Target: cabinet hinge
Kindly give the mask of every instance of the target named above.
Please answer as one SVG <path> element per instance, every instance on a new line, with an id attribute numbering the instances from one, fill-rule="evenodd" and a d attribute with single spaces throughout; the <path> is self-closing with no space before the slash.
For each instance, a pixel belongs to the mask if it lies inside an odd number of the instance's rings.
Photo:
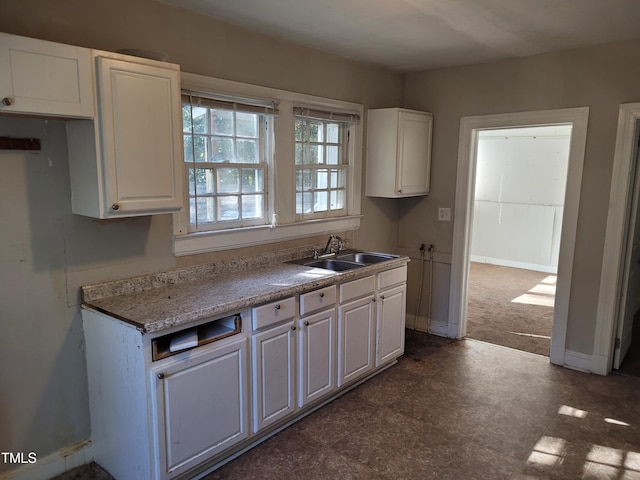
<path id="1" fill-rule="evenodd" d="M 619 338 L 615 338 L 614 347 L 615 349 L 619 349 L 621 346 L 621 339 Z"/>

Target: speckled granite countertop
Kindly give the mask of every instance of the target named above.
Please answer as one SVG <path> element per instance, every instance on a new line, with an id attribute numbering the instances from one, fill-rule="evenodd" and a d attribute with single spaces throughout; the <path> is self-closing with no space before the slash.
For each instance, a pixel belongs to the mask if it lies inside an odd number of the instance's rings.
<path id="1" fill-rule="evenodd" d="M 241 309 L 312 290 L 336 283 L 369 275 L 373 273 L 407 263 L 409 257 L 399 257 L 394 259 L 343 272 L 339 272 L 282 262 L 251 268 L 245 265 L 235 271 L 231 268 L 217 269 L 212 266 L 202 266 L 82 287 L 83 305 L 107 314 L 133 325 L 142 332 L 149 333 L 223 314 L 234 313 Z"/>

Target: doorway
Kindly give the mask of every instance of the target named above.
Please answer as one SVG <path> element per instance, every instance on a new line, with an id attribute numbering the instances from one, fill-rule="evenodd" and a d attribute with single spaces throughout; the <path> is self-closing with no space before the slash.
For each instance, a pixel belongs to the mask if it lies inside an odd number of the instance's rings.
<path id="1" fill-rule="evenodd" d="M 571 131 L 571 125 L 542 126 L 481 130 L 478 134 L 478 145 L 476 157 L 474 203 L 472 224 L 467 316 L 467 337 L 532 353 L 549 356 L 558 261 L 568 166 Z"/>
<path id="2" fill-rule="evenodd" d="M 610 193 L 609 210 L 605 240 L 596 326 L 596 333 L 594 351 L 594 362 L 598 373 L 605 374 L 624 364 L 625 353 L 632 361 L 636 356 L 637 342 L 633 342 L 640 334 L 638 330 L 634 328 L 635 312 L 638 302 L 637 281 L 630 281 L 634 269 L 637 265 L 637 238 L 634 240 L 634 230 L 640 230 L 638 209 L 640 184 L 639 150 L 640 132 L 640 102 L 620 105 Z"/>
<path id="3" fill-rule="evenodd" d="M 588 114 L 588 107 L 578 108 L 469 117 L 463 117 L 461 123 L 454 217 L 454 232 L 451 274 L 448 331 L 448 337 L 462 338 L 466 335 L 467 321 L 467 305 L 472 223 L 473 219 L 476 166 L 479 133 L 483 130 L 551 125 L 571 125 L 571 132 L 569 162 L 558 260 L 558 270 L 551 340 L 550 359 L 552 363 L 580 368 L 585 368 L 586 359 L 572 355 L 565 348 L 571 279 L 584 155 Z"/>

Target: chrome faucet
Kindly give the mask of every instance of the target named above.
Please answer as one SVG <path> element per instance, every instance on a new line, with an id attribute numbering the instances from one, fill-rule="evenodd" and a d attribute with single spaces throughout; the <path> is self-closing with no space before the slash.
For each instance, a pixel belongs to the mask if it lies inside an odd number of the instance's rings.
<path id="1" fill-rule="evenodd" d="M 331 234 L 322 252 L 321 256 L 329 255 L 333 255 L 340 254 L 344 247 L 345 242 L 341 237 Z M 318 252 L 314 248 L 314 256 Z M 336 248 L 335 243 L 338 243 Z"/>
<path id="2" fill-rule="evenodd" d="M 335 235 L 331 234 L 323 250 L 322 251 L 322 255 L 327 255 L 325 254 L 331 253 L 332 245 L 333 242 L 336 237 Z"/>

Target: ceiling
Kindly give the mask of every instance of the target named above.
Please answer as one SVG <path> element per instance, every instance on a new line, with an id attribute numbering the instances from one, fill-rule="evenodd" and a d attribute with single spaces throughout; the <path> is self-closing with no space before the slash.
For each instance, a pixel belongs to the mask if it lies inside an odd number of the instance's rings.
<path id="1" fill-rule="evenodd" d="M 416 71 L 487 62 L 636 38 L 640 37 L 640 0 L 232 0 L 160 0 L 164 3 L 216 18 L 222 21 L 324 51 L 398 71 Z"/>

